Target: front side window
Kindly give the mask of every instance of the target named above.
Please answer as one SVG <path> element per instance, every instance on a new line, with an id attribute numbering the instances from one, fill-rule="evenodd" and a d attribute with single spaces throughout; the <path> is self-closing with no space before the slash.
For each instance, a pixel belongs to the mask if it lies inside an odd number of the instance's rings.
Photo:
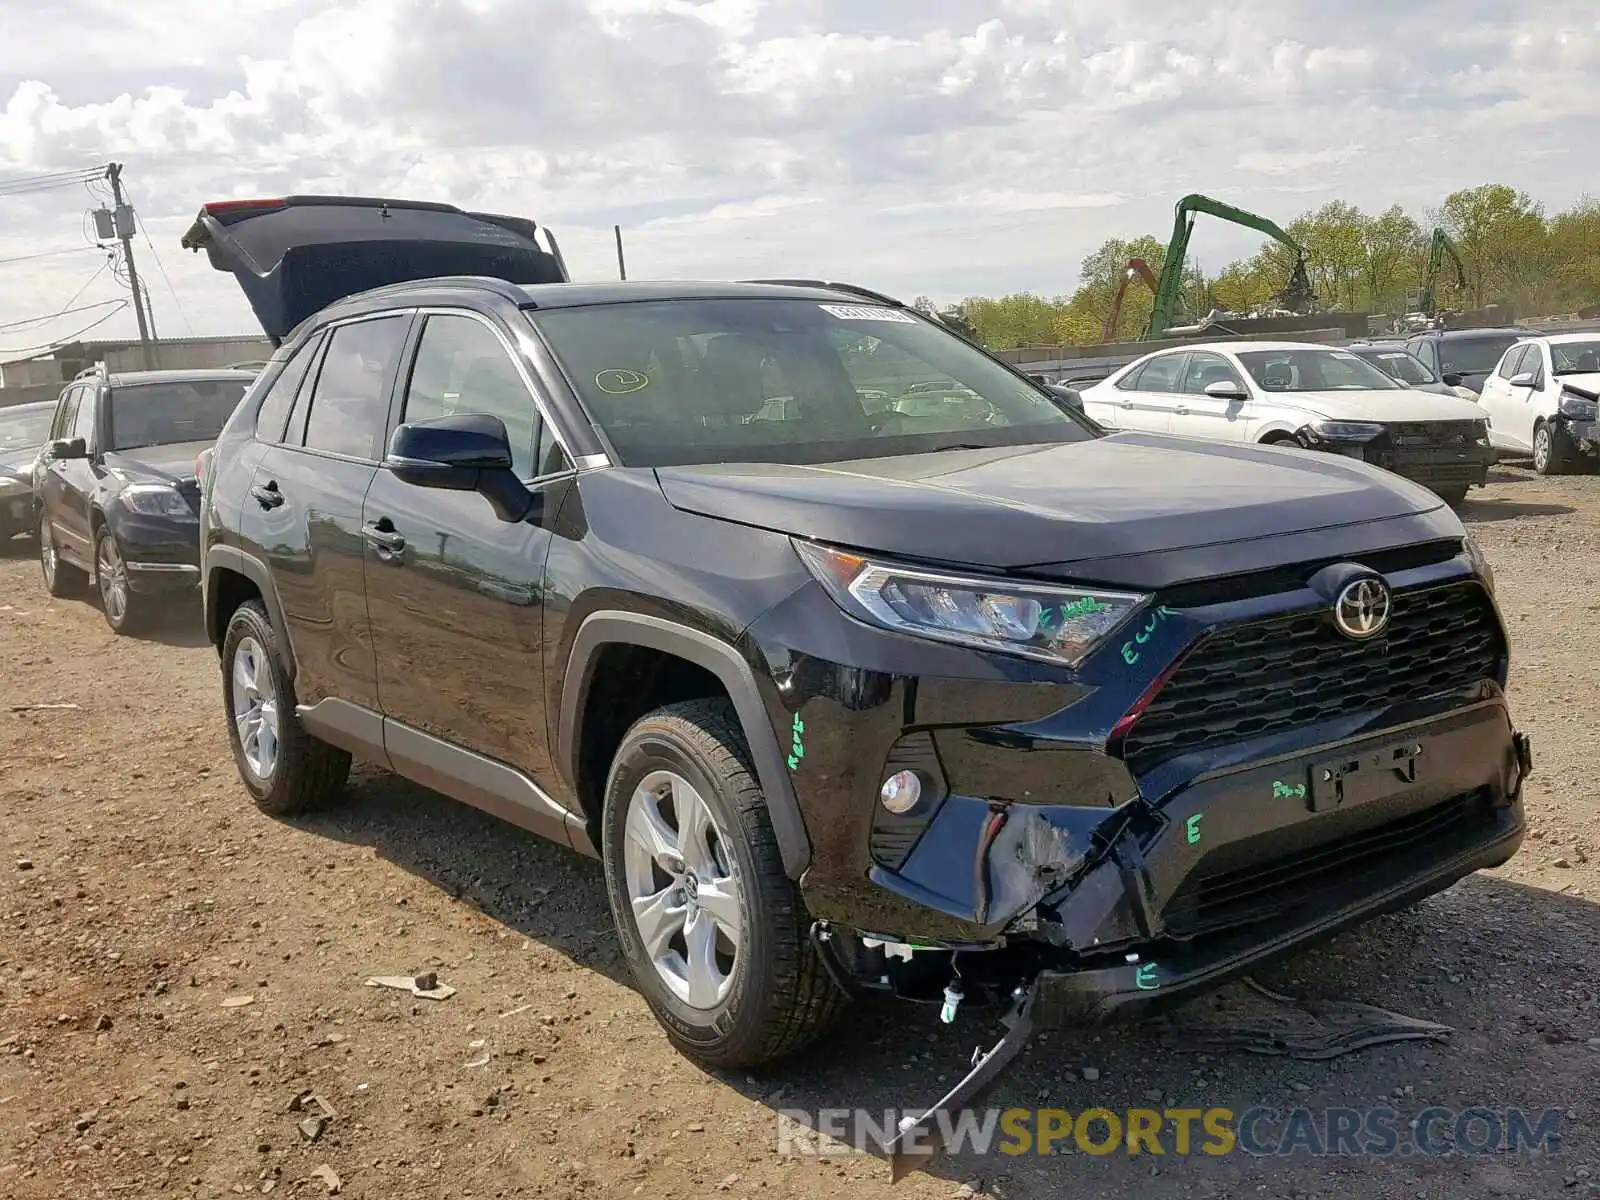
<path id="1" fill-rule="evenodd" d="M 595 422 L 604 431 L 624 465 L 643 466 L 746 461 L 809 463 L 932 452 L 944 449 L 1081 441 L 1098 435 L 1032 385 L 942 327 L 889 306 L 743 297 L 736 299 L 684 299 L 541 310 L 528 314 Z"/>
<path id="2" fill-rule="evenodd" d="M 304 447 L 360 459 L 376 460 L 387 419 L 390 384 L 408 331 L 409 316 L 395 315 L 336 327 L 331 334 L 311 398 L 304 434 Z"/>
<path id="3" fill-rule="evenodd" d="M 1494 374 L 1501 378 L 1509 380 L 1519 371 L 1527 352 L 1527 346 L 1514 346 L 1506 352 Z"/>
<path id="4" fill-rule="evenodd" d="M 1440 339 L 1441 373 L 1485 374 L 1491 371 L 1507 349 L 1518 341 L 1517 336 L 1510 334 Z"/>
<path id="5" fill-rule="evenodd" d="M 107 450 L 125 451 L 150 446 L 215 440 L 248 389 L 248 379 L 198 379 L 128 384 L 114 387 L 110 393 Z M 84 405 L 92 407 L 92 392 Z"/>
<path id="6" fill-rule="evenodd" d="M 401 421 L 413 422 L 460 413 L 479 413 L 497 416 L 505 425 L 513 456 L 513 469 L 520 478 L 532 477 L 541 424 L 534 400 L 502 342 L 488 326 L 469 316 L 431 315 L 426 320 L 406 390 Z"/>
<path id="7" fill-rule="evenodd" d="M 54 410 L 48 407 L 38 408 L 29 407 L 21 411 L 8 412 L 0 408 L 0 452 L 24 450 L 38 447 L 48 440 L 54 414 Z"/>
<path id="8" fill-rule="evenodd" d="M 86 386 L 80 389 L 80 396 L 72 427 L 67 436 L 73 438 L 83 438 L 88 452 L 92 454 L 96 451 L 98 444 L 95 427 L 99 398 L 99 388 L 92 386 Z"/>
<path id="9" fill-rule="evenodd" d="M 1550 347 L 1554 376 L 1581 374 L 1600 373 L 1600 339 L 1593 340 L 1566 342 L 1551 342 Z"/>
<path id="10" fill-rule="evenodd" d="M 71 438 L 80 400 L 85 389 L 80 385 L 69 388 L 63 395 L 58 405 L 51 431 L 51 439 L 56 440 L 65 440 Z"/>
<path id="11" fill-rule="evenodd" d="M 1315 348 L 1288 348 L 1290 349 L 1240 351 L 1237 356 L 1256 383 L 1267 392 L 1318 392 L 1352 390 L 1395 390 L 1402 387 L 1397 381 L 1357 355 L 1347 351 Z"/>
<path id="12" fill-rule="evenodd" d="M 1183 389 L 1186 393 L 1204 394 L 1206 387 L 1214 383 L 1226 382 L 1244 389 L 1243 382 L 1229 362 L 1219 354 L 1208 352 L 1195 352 L 1190 355 L 1188 364 L 1184 370 Z"/>

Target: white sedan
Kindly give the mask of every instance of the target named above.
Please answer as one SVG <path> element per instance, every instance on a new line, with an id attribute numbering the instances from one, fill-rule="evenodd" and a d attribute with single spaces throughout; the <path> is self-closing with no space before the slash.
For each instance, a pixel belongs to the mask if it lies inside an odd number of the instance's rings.
<path id="1" fill-rule="evenodd" d="M 1483 408 L 1465 399 L 1410 389 L 1348 350 L 1310 343 L 1238 341 L 1164 350 L 1142 357 L 1082 393 L 1086 414 L 1107 428 L 1173 434 L 1219 440 L 1290 444 L 1365 459 L 1423 484 L 1451 503 L 1460 503 L 1470 486 L 1483 486 L 1493 457 Z"/>
<path id="2" fill-rule="evenodd" d="M 1509 348 L 1484 384 L 1479 400 L 1490 419 L 1492 443 L 1501 450 L 1530 455 L 1538 474 L 1561 474 L 1600 459 L 1600 423 L 1596 423 L 1600 400 L 1600 333 L 1577 333 L 1526 338 Z"/>

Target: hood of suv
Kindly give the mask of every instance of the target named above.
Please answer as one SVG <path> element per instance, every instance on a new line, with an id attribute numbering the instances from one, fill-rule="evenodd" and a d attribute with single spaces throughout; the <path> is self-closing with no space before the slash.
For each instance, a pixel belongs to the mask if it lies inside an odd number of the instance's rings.
<path id="1" fill-rule="evenodd" d="M 1412 388 L 1399 390 L 1385 389 L 1296 393 L 1289 399 L 1295 406 L 1329 419 L 1377 422 L 1415 422 L 1484 420 L 1484 412 L 1476 403 L 1452 394 L 1444 395 Z"/>
<path id="2" fill-rule="evenodd" d="M 214 202 L 203 207 L 180 243 L 188 250 L 205 250 L 213 268 L 233 274 L 269 338 L 277 345 L 303 319 L 348 296 L 382 286 L 444 276 L 487 276 L 518 284 L 566 282 L 568 272 L 550 232 L 528 219 L 464 211 L 449 205 L 358 197 L 293 196 L 281 199 Z"/>
<path id="3" fill-rule="evenodd" d="M 194 478 L 196 461 L 201 452 L 215 444 L 211 440 L 142 447 L 128 450 L 107 452 L 102 459 L 106 468 L 132 480 L 156 480 L 174 485 Z"/>
<path id="4" fill-rule="evenodd" d="M 813 466 L 750 464 L 657 468 L 657 476 L 668 502 L 680 510 L 855 548 L 926 560 L 1007 569 L 1148 554 L 1379 521 L 1441 508 L 1437 496 L 1399 477 L 1344 458 L 1299 450 L 1127 433 L 1070 444 L 959 451 Z"/>

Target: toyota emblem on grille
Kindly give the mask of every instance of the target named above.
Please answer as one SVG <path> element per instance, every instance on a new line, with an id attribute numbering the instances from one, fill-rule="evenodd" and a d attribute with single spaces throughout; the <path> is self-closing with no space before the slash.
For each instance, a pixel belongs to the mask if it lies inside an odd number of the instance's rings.
<path id="1" fill-rule="evenodd" d="M 1348 584 L 1340 592 L 1335 602 L 1333 612 L 1334 622 L 1341 633 L 1355 640 L 1369 639 L 1381 633 L 1387 626 L 1391 611 L 1391 592 L 1382 579 L 1362 578 Z"/>

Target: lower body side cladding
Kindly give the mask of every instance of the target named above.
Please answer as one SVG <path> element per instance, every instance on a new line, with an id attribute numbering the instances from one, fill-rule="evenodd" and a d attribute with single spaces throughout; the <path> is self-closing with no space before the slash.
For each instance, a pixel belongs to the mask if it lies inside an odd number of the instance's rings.
<path id="1" fill-rule="evenodd" d="M 1515 734 L 1504 702 L 1505 636 L 1492 600 L 1461 557 L 1389 575 L 1397 609 L 1390 631 L 1376 643 L 1349 642 L 1328 625 L 1328 602 L 1307 589 L 1178 609 L 1095 653 L 1076 676 L 844 623 L 840 644 L 820 653 L 796 632 L 829 628 L 804 609 L 827 599 L 799 594 L 748 631 L 775 672 L 766 700 L 775 729 L 794 728 L 793 781 L 815 847 L 803 894 L 817 919 L 902 942 L 956 948 L 1007 947 L 1016 978 L 1034 978 L 1073 1016 L 1107 1016 L 1211 985 L 1254 962 L 1443 888 L 1472 871 L 1507 861 L 1522 840 L 1521 783 L 1531 764 L 1526 741 Z M 882 780 L 902 768 L 924 779 L 924 802 L 900 819 L 877 800 Z"/>

